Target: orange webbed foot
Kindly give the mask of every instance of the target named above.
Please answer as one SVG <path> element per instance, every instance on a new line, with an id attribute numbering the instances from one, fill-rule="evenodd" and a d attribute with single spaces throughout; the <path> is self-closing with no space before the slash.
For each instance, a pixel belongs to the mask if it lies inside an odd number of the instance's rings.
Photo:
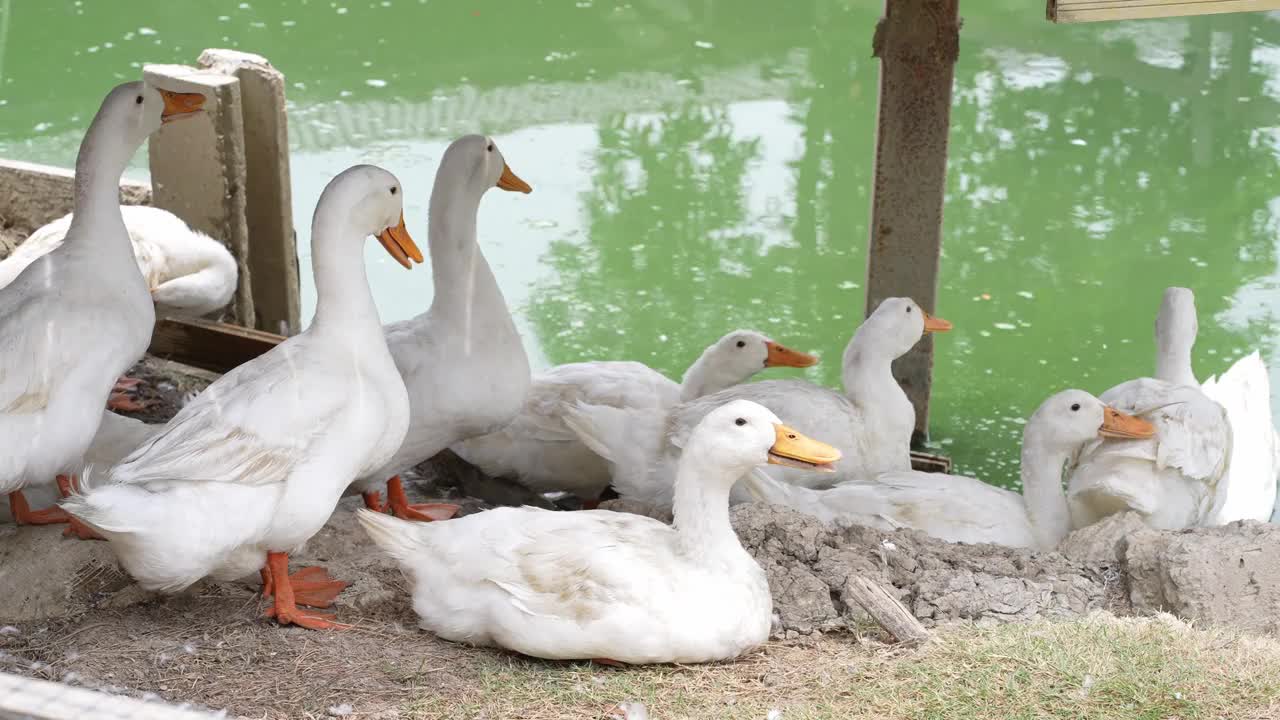
<path id="1" fill-rule="evenodd" d="M 591 661 L 598 664 L 616 667 L 624 667 L 626 663 L 608 658 L 592 658 Z"/>
<path id="2" fill-rule="evenodd" d="M 150 403 L 143 401 L 139 401 L 130 394 L 136 390 L 141 381 L 136 378 L 123 376 L 118 379 L 113 387 L 107 403 L 107 408 L 113 411 L 136 412 L 148 407 Z"/>
<path id="3" fill-rule="evenodd" d="M 81 540 L 95 540 L 104 541 L 107 539 L 77 518 L 69 515 L 68 526 L 63 532 L 63 537 L 75 537 Z"/>
<path id="4" fill-rule="evenodd" d="M 380 491 L 375 491 L 362 492 L 362 498 L 366 508 L 375 512 L 381 513 L 387 511 L 387 505 L 383 503 Z"/>
<path id="5" fill-rule="evenodd" d="M 37 511 L 31 509 L 22 491 L 18 490 L 9 494 L 10 511 L 15 523 L 19 525 L 39 525 L 65 523 L 70 522 L 71 516 L 62 509 L 56 506 Z"/>
<path id="6" fill-rule="evenodd" d="M 328 606 L 346 586 L 345 582 L 332 580 L 324 569 L 319 567 L 310 567 L 302 569 L 292 575 L 288 574 L 288 555 L 281 552 L 269 552 L 267 558 L 267 565 L 261 571 L 264 583 L 264 595 L 274 595 L 273 605 L 266 612 L 266 617 L 273 617 L 281 624 L 293 624 L 310 629 L 346 629 L 352 626 L 331 621 L 332 614 L 300 609 L 297 605 Z"/>
<path id="7" fill-rule="evenodd" d="M 108 397 L 107 407 L 109 410 L 122 412 L 136 412 L 145 409 L 150 403 L 136 400 L 125 393 L 113 393 Z"/>
<path id="8" fill-rule="evenodd" d="M 318 608 L 326 608 L 332 605 L 337 596 L 350 584 L 344 581 L 333 579 L 323 567 L 313 566 L 298 570 L 288 576 L 288 582 L 295 604 Z M 263 597 L 269 597 L 275 594 L 275 585 L 269 568 L 263 568 L 261 572 L 263 580 Z"/>
<path id="9" fill-rule="evenodd" d="M 353 626 L 332 620 L 335 613 L 301 609 L 295 606 L 283 607 L 278 600 L 277 603 L 268 609 L 264 616 L 270 618 L 275 618 L 279 624 L 284 625 L 290 624 L 314 630 L 342 630 L 349 629 Z"/>
<path id="10" fill-rule="evenodd" d="M 392 477 L 388 482 L 388 504 L 393 514 L 400 519 L 426 522 L 447 520 L 455 516 L 460 509 L 457 505 L 445 503 L 423 503 L 413 504 L 409 503 L 399 475 Z"/>

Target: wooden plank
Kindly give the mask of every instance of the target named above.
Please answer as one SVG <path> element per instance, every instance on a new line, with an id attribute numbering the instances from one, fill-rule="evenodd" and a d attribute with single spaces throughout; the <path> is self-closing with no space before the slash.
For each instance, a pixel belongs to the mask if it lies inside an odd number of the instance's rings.
<path id="1" fill-rule="evenodd" d="M 0 718 L 25 718 L 33 720 L 77 720 L 83 718 L 102 720 L 210 720 L 226 715 L 191 710 L 160 702 L 147 702 L 120 695 L 113 695 L 58 683 L 4 673 L 0 673 Z"/>
<path id="2" fill-rule="evenodd" d="M 918 451 L 910 451 L 912 469 L 923 472 L 950 473 L 953 467 L 952 460 L 948 457 L 940 455 Z"/>
<path id="3" fill-rule="evenodd" d="M 224 373 L 267 352 L 286 339 L 281 335 L 219 322 L 163 318 L 157 322 L 148 354 L 218 373 Z"/>
<path id="4" fill-rule="evenodd" d="M 1190 16 L 1211 14 L 1264 11 L 1280 9 L 1280 0 L 1047 0 L 1047 18 L 1056 23 L 1110 21 Z"/>

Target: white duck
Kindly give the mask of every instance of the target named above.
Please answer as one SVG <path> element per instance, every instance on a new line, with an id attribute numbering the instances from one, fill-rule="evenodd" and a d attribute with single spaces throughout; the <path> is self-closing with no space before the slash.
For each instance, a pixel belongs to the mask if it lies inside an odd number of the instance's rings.
<path id="1" fill-rule="evenodd" d="M 581 437 L 585 444 L 610 462 L 613 486 L 620 496 L 647 504 L 660 514 L 670 511 L 672 500 L 671 480 L 683 446 L 692 428 L 712 409 L 732 399 L 747 399 L 764 405 L 810 435 L 827 438 L 846 458 L 836 474 L 818 477 L 784 468 L 769 468 L 770 474 L 803 486 L 827 486 L 842 479 L 872 477 L 885 471 L 910 469 L 910 443 L 915 423 L 915 410 L 892 374 L 892 361 L 909 351 L 925 333 L 950 330 L 950 322 L 930 316 L 910 298 L 887 298 L 858 328 L 844 351 L 842 370 L 844 394 L 798 379 L 770 380 L 734 386 L 676 405 L 665 419 L 636 418 L 607 407 L 579 406 L 566 413 L 566 423 Z M 746 499 L 740 491 L 734 494 L 735 503 Z"/>
<path id="2" fill-rule="evenodd" d="M 1150 526 L 1164 530 L 1199 526 L 1222 514 L 1214 505 L 1226 502 L 1228 459 L 1237 462 L 1232 443 L 1233 425 L 1225 409 L 1196 382 L 1190 361 L 1198 327 L 1193 293 L 1188 289 L 1173 287 L 1165 291 L 1156 323 L 1156 377 L 1127 381 L 1105 392 L 1101 399 L 1119 409 L 1147 417 L 1159 428 L 1156 437 L 1147 440 L 1095 442 L 1083 448 L 1074 466 L 1068 469 L 1068 486 L 1074 527 L 1083 527 L 1117 512 L 1134 511 Z M 1274 500 L 1275 473 L 1274 434 L 1267 409 L 1265 420 L 1238 426 L 1251 451 L 1242 446 L 1241 466 L 1233 492 L 1256 497 L 1265 484 Z M 1230 374 L 1227 383 L 1215 380 L 1209 389 L 1240 409 L 1251 407 L 1240 394 L 1269 388 L 1265 368 L 1259 363 L 1242 365 L 1239 372 Z"/>
<path id="3" fill-rule="evenodd" d="M 739 330 L 728 333 L 706 349 L 688 369 L 679 384 L 642 363 L 625 361 L 593 361 L 559 365 L 535 376 L 520 414 L 501 430 L 457 444 L 451 449 L 492 477 L 511 477 L 536 492 L 567 491 L 575 493 L 590 508 L 610 482 L 609 464 L 580 441 L 576 434 L 564 423 L 565 410 L 577 402 L 587 406 L 606 406 L 631 415 L 647 415 L 660 422 L 675 404 L 743 382 L 767 367 L 810 367 L 819 361 L 816 357 L 784 347 L 755 331 Z"/>
<path id="4" fill-rule="evenodd" d="M 139 81 L 116 86 L 106 97 L 83 139 L 76 164 L 74 208 L 76 215 L 62 245 L 30 264 L 0 292 L 0 434 L 7 450 L 0 454 L 0 493 L 8 493 L 11 513 L 18 524 L 48 524 L 71 520 L 60 508 L 32 511 L 21 490 L 27 485 L 57 483 L 63 495 L 71 491 L 72 479 L 65 474 L 79 462 L 97 430 L 107 399 L 117 378 L 146 352 L 154 323 L 154 309 L 132 253 L 119 206 L 119 178 L 135 151 L 162 123 L 198 112 L 204 96 L 159 91 Z M 84 535 L 82 526 L 73 523 L 75 531 Z"/>
<path id="5" fill-rule="evenodd" d="M 598 510 L 568 513 L 529 508 L 500 508 L 443 523 L 413 524 L 363 509 L 358 519 L 375 542 L 400 565 L 412 586 L 413 605 L 422 627 L 450 641 L 503 647 L 531 656 L 552 659 L 591 659 L 632 664 L 706 662 L 733 658 L 766 641 L 771 625 L 771 596 L 765 573 L 740 544 L 730 524 L 727 499 L 730 488 L 741 475 L 760 463 L 777 462 L 812 468 L 826 466 L 840 458 L 837 450 L 784 427 L 773 413 L 754 403 L 736 400 L 708 414 L 693 433 L 678 470 L 674 526 L 642 516 Z"/>
<path id="6" fill-rule="evenodd" d="M 288 556 L 323 526 L 352 479 L 384 464 L 400 444 L 409 421 L 408 397 L 386 345 L 363 265 L 363 240 L 373 233 L 396 259 L 423 259 L 404 227 L 399 181 L 385 170 L 364 164 L 342 172 L 325 187 L 313 216 L 312 239 L 317 308 L 309 329 L 221 377 L 188 404 L 154 437 L 112 470 L 105 483 L 65 500 L 62 507 L 104 535 L 125 567 L 145 589 L 174 593 L 208 575 L 229 580 L 261 569 L 265 593 L 275 595 L 269 616 L 313 629 L 336 626 L 318 613 L 298 609 L 297 604 L 327 606 L 344 586 L 315 567 L 288 574 Z"/>
<path id="7" fill-rule="evenodd" d="M 1280 442 L 1272 421 L 1271 397 L 1269 372 L 1259 353 L 1255 351 L 1235 362 L 1222 376 L 1212 376 L 1202 384 L 1202 391 L 1225 408 L 1231 430 L 1231 450 L 1227 464 L 1227 471 L 1219 482 L 1212 509 L 1203 525 L 1215 526 L 1243 519 L 1267 521 L 1273 516 L 1271 510 L 1277 501 L 1277 478 L 1280 474 Z"/>
<path id="8" fill-rule="evenodd" d="M 238 272 L 235 260 L 225 246 L 206 235 L 192 229 L 172 213 L 156 208 L 144 206 L 124 206 L 120 209 L 138 266 L 155 302 L 157 315 L 172 317 L 199 317 L 223 308 L 231 300 L 236 287 Z M 70 213 L 37 229 L 9 256 L 0 262 L 0 288 L 6 286 L 34 261 L 61 245 L 71 225 L 74 213 Z M 142 410 L 146 405 L 131 398 L 129 392 L 139 381 L 123 376 L 116 384 L 108 402 L 109 408 L 127 411 Z"/>
<path id="9" fill-rule="evenodd" d="M 492 139 L 470 134 L 451 143 L 441 159 L 430 198 L 428 240 L 435 294 L 429 310 L 411 319 L 386 326 L 385 337 L 410 397 L 411 421 L 402 445 L 384 466 L 362 475 L 353 487 L 363 495 L 366 506 L 379 512 L 384 508 L 379 491 L 385 481 L 390 509 L 400 518 L 423 520 L 448 519 L 458 508 L 448 504 L 409 504 L 398 473 L 464 439 L 498 430 L 519 412 L 531 380 L 528 360 L 500 288 L 477 243 L 477 217 L 480 200 L 490 188 L 531 193 L 531 187 L 512 172 Z"/>
<path id="10" fill-rule="evenodd" d="M 1050 397 L 1038 408 L 1025 425 L 1021 461 L 1022 495 L 967 477 L 910 470 L 885 473 L 872 480 L 851 480 L 827 489 L 812 489 L 778 481 L 757 470 L 745 476 L 742 483 L 754 498 L 814 515 L 825 523 L 839 527 L 859 525 L 889 530 L 907 526 L 951 542 L 989 543 L 1046 550 L 1054 548 L 1071 530 L 1069 511 L 1061 480 L 1064 462 L 1084 444 L 1097 437 L 1140 438 L 1153 435 L 1156 428 L 1144 420 L 1113 410 L 1085 391 L 1067 390 Z"/>
<path id="11" fill-rule="evenodd" d="M 236 287 L 238 272 L 234 257 L 220 242 L 191 228 L 178 217 L 162 209 L 145 206 L 123 206 L 120 210 L 132 247 L 135 259 L 155 302 L 157 315 L 176 317 L 200 317 L 221 309 L 231 300 Z M 62 244 L 72 223 L 74 213 L 70 213 L 35 230 L 11 255 L 0 262 L 0 287 L 7 286 L 25 267 Z"/>

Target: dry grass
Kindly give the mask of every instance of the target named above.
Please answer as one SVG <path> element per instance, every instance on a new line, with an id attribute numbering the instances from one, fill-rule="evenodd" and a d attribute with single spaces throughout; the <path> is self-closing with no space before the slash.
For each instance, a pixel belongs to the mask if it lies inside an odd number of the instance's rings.
<path id="1" fill-rule="evenodd" d="M 653 720 L 773 720 L 945 718 L 949 720 L 1016 718 L 1185 719 L 1197 718 L 1252 719 L 1280 717 L 1280 641 L 1195 629 L 1172 618 L 1118 619 L 1102 613 L 1083 620 L 988 627 L 955 626 L 941 630 L 923 647 L 908 650 L 836 635 L 770 644 L 732 664 L 617 669 L 588 663 L 543 662 L 496 651 L 467 648 L 440 641 L 414 628 L 412 614 L 397 600 L 346 615 L 358 628 L 341 634 L 277 628 L 257 617 L 260 607 L 252 592 L 212 588 L 199 595 L 93 614 L 93 619 L 23 629 L 20 637 L 0 637 L 0 670 L 230 710 L 230 714 L 256 718 L 324 718 L 331 708 L 349 704 L 355 718 L 578 720 L 603 717 L 606 709 L 619 702 L 643 702 Z"/>
<path id="2" fill-rule="evenodd" d="M 1112 718 L 1128 720 L 1178 718 L 1268 718 L 1280 716 L 1280 642 L 1193 629 L 1171 618 L 1125 619 L 1097 615 L 1075 622 L 988 627 L 958 626 L 945 630 L 922 649 L 904 650 L 831 638 L 788 644 L 772 644 L 737 663 L 715 666 L 618 670 L 585 664 L 556 665 L 507 657 L 481 666 L 475 682 L 442 703 L 440 698 L 422 698 L 405 706 L 407 716 L 415 718 L 520 718 L 536 720 L 601 717 L 602 710 L 622 700 L 643 702 L 654 720 L 770 718 L 773 710 L 786 720 L 930 718 Z"/>
<path id="3" fill-rule="evenodd" d="M 1280 719 L 1280 641 L 1197 629 L 1170 618 L 1120 619 L 1102 613 L 1077 621 L 944 628 L 925 646 L 907 650 L 845 635 L 771 643 L 734 663 L 690 667 L 612 668 L 586 663 L 541 662 L 497 651 L 454 646 L 417 629 L 402 576 L 354 526 L 352 497 L 294 561 L 294 568 L 319 563 L 351 584 L 338 601 L 339 620 L 357 625 L 345 633 L 280 628 L 261 617 L 264 606 L 257 588 L 243 583 L 203 584 L 186 595 L 121 607 L 101 607 L 73 617 L 26 623 L 0 633 L 0 670 L 138 695 L 153 694 L 174 703 L 192 703 L 251 718 L 326 718 L 331 708 L 351 707 L 353 718 L 591 720 L 618 702 L 639 701 L 649 709 L 651 720 L 774 720 L 776 710 L 784 720 L 945 718 L 950 720 L 1099 718 L 1103 720 Z M 32 529 L 59 541 L 59 528 Z"/>

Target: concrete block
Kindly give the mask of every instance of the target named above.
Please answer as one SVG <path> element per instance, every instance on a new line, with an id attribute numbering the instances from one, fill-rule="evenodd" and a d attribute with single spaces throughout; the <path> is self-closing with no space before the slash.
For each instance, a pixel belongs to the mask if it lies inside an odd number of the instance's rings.
<path id="1" fill-rule="evenodd" d="M 1149 613 L 1168 612 L 1186 620 L 1232 626 L 1251 632 L 1280 634 L 1280 526 L 1252 521 L 1238 521 L 1224 526 L 1176 532 L 1142 531 L 1130 536 L 1124 549 L 1130 598 L 1135 612 Z"/>
<path id="2" fill-rule="evenodd" d="M 144 79 L 155 86 L 179 92 L 201 92 L 207 97 L 203 115 L 165 125 L 150 137 L 149 155 L 154 205 L 172 212 L 193 227 L 223 242 L 237 260 L 239 272 L 238 286 L 231 305 L 232 315 L 238 324 L 252 326 L 256 318 L 252 296 L 248 231 L 246 220 L 246 182 L 245 151 L 239 82 L 236 78 L 179 65 L 145 65 Z"/>
<path id="3" fill-rule="evenodd" d="M 248 264 L 252 267 L 252 291 L 257 328 L 286 336 L 300 332 L 300 299 L 296 239 L 292 215 L 288 134 L 284 76 L 261 56 L 225 49 L 205 49 L 196 62 L 200 68 L 238 79 L 242 109 L 246 170 L 246 217 L 249 234 Z"/>

